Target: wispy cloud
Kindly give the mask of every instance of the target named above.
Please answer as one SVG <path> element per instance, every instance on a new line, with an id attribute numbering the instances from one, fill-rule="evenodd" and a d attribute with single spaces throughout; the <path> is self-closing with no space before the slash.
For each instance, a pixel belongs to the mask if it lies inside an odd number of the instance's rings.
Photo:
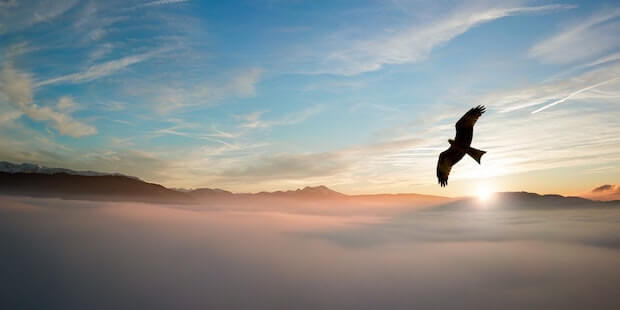
<path id="1" fill-rule="evenodd" d="M 570 9 L 576 7 L 571 5 L 546 5 L 542 6 L 476 9 L 466 8 L 434 21 L 423 25 L 415 25 L 393 33 L 380 35 L 373 39 L 360 41 L 347 48 L 333 51 L 327 55 L 323 69 L 316 73 L 333 73 L 347 75 L 351 75 L 378 70 L 385 65 L 394 64 L 414 63 L 425 59 L 433 49 L 445 43 L 466 32 L 475 26 L 505 17 L 514 15 L 545 12 L 566 9 Z"/>
<path id="2" fill-rule="evenodd" d="M 264 113 L 263 111 L 255 112 L 240 116 L 240 119 L 243 121 L 240 127 L 245 128 L 267 128 L 275 126 L 292 125 L 300 123 L 304 121 L 310 117 L 319 113 L 323 110 L 323 105 L 314 105 L 301 111 L 285 115 L 285 116 L 279 119 L 271 120 L 264 120 L 261 118 Z"/>
<path id="3" fill-rule="evenodd" d="M 99 59 L 110 53 L 115 48 L 114 44 L 110 43 L 104 43 L 95 48 L 89 55 L 89 57 L 88 57 L 90 61 L 94 61 Z"/>
<path id="4" fill-rule="evenodd" d="M 0 2 L 0 34 L 7 32 L 11 32 L 24 29 L 40 23 L 51 21 L 64 14 L 76 5 L 79 1 L 75 0 L 35 0 L 13 1 L 8 1 Z"/>
<path id="5" fill-rule="evenodd" d="M 528 55 L 545 63 L 569 63 L 590 58 L 615 49 L 620 48 L 620 39 L 617 34 L 620 26 L 620 9 L 611 9 L 594 15 L 580 22 L 569 27 L 565 30 L 535 45 L 529 50 Z"/>
<path id="6" fill-rule="evenodd" d="M 580 68 L 587 68 L 596 66 L 609 63 L 612 63 L 620 60 L 620 52 L 616 52 L 618 53 L 611 54 L 600 58 L 593 61 L 580 66 Z"/>
<path id="7" fill-rule="evenodd" d="M 114 25 L 120 22 L 129 20 L 131 16 L 119 15 L 113 3 L 105 2 L 88 2 L 82 5 L 73 25 L 72 32 L 74 36 L 81 38 L 82 43 L 90 44 L 94 41 L 102 40 L 109 32 L 113 30 Z"/>
<path id="8" fill-rule="evenodd" d="M 152 1 L 137 5 L 133 8 L 149 7 L 158 6 L 162 5 L 180 3 L 186 2 L 189 0 L 161 0 L 157 1 Z"/>
<path id="9" fill-rule="evenodd" d="M 23 41 L 18 43 L 9 45 L 5 48 L 2 49 L 2 55 L 0 56 L 0 60 L 3 60 L 5 62 L 10 62 L 19 57 L 28 53 L 36 50 L 38 48 L 31 46 L 27 41 Z"/>
<path id="10" fill-rule="evenodd" d="M 175 110 L 191 107 L 213 105 L 227 98 L 244 98 L 256 96 L 256 85 L 260 80 L 262 73 L 262 69 L 258 68 L 253 68 L 239 72 L 224 82 L 204 82 L 191 86 L 174 87 L 166 86 L 155 90 L 156 100 L 156 109 L 160 114 L 165 114 Z M 152 93 L 151 89 L 146 90 L 146 92 Z M 151 84 L 148 88 L 152 88 Z"/>
<path id="11" fill-rule="evenodd" d="M 547 106 L 545 109 L 570 99 L 605 101 L 620 96 L 615 86 L 620 75 L 620 65 L 614 65 L 604 66 L 588 72 L 572 77 L 514 90 L 491 93 L 481 98 L 483 104 L 496 107 L 505 113 L 519 110 L 539 105 L 543 105 Z M 597 94 L 594 90 L 603 86 L 607 87 L 611 93 L 604 95 Z"/>
<path id="12" fill-rule="evenodd" d="M 162 50 L 158 50 L 136 55 L 129 56 L 94 65 L 84 71 L 61 76 L 41 81 L 36 84 L 37 87 L 53 84 L 62 83 L 79 83 L 88 82 L 94 80 L 113 74 L 130 66 L 144 61 L 152 57 L 157 54 L 162 52 Z"/>
<path id="13" fill-rule="evenodd" d="M 153 134 L 153 136 L 171 135 L 212 141 L 224 145 L 231 146 L 235 144 L 235 140 L 243 136 L 248 136 L 254 129 L 262 129 L 280 126 L 294 125 L 302 122 L 314 115 L 320 113 L 323 109 L 323 105 L 315 105 L 297 112 L 287 114 L 280 118 L 267 120 L 262 119 L 262 115 L 266 112 L 260 111 L 234 117 L 240 121 L 235 131 L 224 131 L 211 126 L 211 128 L 206 128 L 200 124 L 185 122 L 187 121 L 174 119 L 168 121 L 174 125 L 156 130 Z"/>
<path id="14" fill-rule="evenodd" d="M 549 104 L 542 107 L 531 112 L 533 114 L 540 112 L 556 105 L 566 101 L 575 96 L 586 91 L 596 88 L 614 81 L 618 79 L 620 77 L 617 77 L 586 87 L 578 90 L 571 93 L 565 97 L 559 100 L 557 100 Z"/>
<path id="15" fill-rule="evenodd" d="M 592 70 L 594 68 L 604 66 L 613 66 L 616 62 L 620 61 L 620 52 L 615 53 L 600 57 L 592 61 L 574 66 L 568 69 L 556 74 L 545 80 L 545 82 L 556 80 L 576 73 L 583 72 L 588 70 Z"/>
<path id="16" fill-rule="evenodd" d="M 228 138 L 230 139 L 239 137 L 242 133 L 238 132 L 231 132 L 220 130 L 216 128 L 215 129 L 215 125 L 212 129 L 212 133 L 207 134 L 207 136 L 223 138 Z"/>
<path id="17" fill-rule="evenodd" d="M 184 124 L 179 124 L 174 126 L 160 129 L 156 130 L 150 137 L 156 137 L 168 135 L 184 137 L 202 140 L 206 140 L 227 146 L 233 146 L 234 144 L 230 142 L 224 141 L 225 138 L 232 138 L 236 136 L 227 136 L 220 133 L 222 132 L 210 133 L 199 132 L 200 129 L 188 130 L 192 126 L 187 126 Z"/>
<path id="18" fill-rule="evenodd" d="M 266 156 L 250 163 L 245 167 L 233 168 L 222 172 L 219 176 L 221 178 L 238 178 L 249 179 L 270 180 L 274 179 L 281 180 L 316 177 L 332 175 L 343 170 L 348 167 L 348 163 L 343 160 L 335 153 L 315 153 L 313 154 L 278 154 Z"/>

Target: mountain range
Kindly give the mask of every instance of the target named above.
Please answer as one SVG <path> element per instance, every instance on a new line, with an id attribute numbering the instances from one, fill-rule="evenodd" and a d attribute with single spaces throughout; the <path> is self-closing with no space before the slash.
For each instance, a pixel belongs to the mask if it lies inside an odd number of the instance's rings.
<path id="1" fill-rule="evenodd" d="M 137 179 L 136 177 L 128 176 L 118 173 L 106 173 L 91 171 L 77 171 L 69 169 L 61 168 L 51 168 L 29 163 L 15 164 L 8 162 L 4 161 L 0 161 L 0 172 L 11 173 L 27 173 L 46 174 L 51 175 L 61 173 L 72 175 L 89 176 L 123 176 L 132 178 Z"/>
<path id="2" fill-rule="evenodd" d="M 399 194 L 348 195 L 332 190 L 325 186 L 305 187 L 297 190 L 251 193 L 235 193 L 220 189 L 202 188 L 189 190 L 185 189 L 170 189 L 158 184 L 146 182 L 138 178 L 115 173 L 105 173 L 90 171 L 77 171 L 60 168 L 49 168 L 31 164 L 14 164 L 7 162 L 0 162 L 0 194 L 39 197 L 50 197 L 67 199 L 114 201 L 128 201 L 191 204 L 213 203 L 218 205 L 252 203 L 257 202 L 286 203 L 292 200 L 302 203 L 330 202 L 347 203 L 358 205 L 439 206 L 438 210 L 471 209 L 480 203 L 474 198 L 455 198 L 408 193 Z M 523 208 L 563 208 L 620 206 L 620 200 L 605 202 L 578 197 L 566 197 L 558 195 L 542 195 L 524 192 L 495 193 L 496 201 L 501 201 L 502 205 L 519 206 Z"/>
<path id="3" fill-rule="evenodd" d="M 515 209 L 524 210 L 537 210 L 568 209 L 591 208 L 597 208 L 620 207 L 620 200 L 610 201 L 606 201 L 592 200 L 581 197 L 567 196 L 552 194 L 541 195 L 536 193 L 524 192 L 499 192 L 494 194 L 492 200 L 482 203 L 476 198 L 469 197 L 448 202 L 436 208 L 433 208 L 434 211 L 451 211 L 480 209 L 482 205 L 484 209 L 492 209 L 511 210 Z"/>

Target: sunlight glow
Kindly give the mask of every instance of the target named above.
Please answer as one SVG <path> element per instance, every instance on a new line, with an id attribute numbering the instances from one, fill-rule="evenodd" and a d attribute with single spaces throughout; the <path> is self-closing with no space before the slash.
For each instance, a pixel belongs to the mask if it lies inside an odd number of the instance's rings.
<path id="1" fill-rule="evenodd" d="M 493 194 L 492 188 L 487 184 L 481 184 L 478 189 L 478 199 L 482 202 L 486 202 L 488 201 L 492 198 Z"/>

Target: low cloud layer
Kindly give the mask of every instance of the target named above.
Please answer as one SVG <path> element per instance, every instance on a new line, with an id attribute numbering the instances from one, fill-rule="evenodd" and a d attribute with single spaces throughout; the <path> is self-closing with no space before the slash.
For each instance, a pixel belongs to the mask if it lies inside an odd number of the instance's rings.
<path id="1" fill-rule="evenodd" d="M 546 309 L 550 307 L 566 309 L 613 309 L 620 301 L 615 291 L 620 283 L 618 225 L 620 213 L 616 210 L 591 210 L 519 212 L 498 212 L 482 209 L 469 212 L 420 212 L 383 217 L 363 216 L 306 215 L 287 212 L 232 212 L 208 207 L 189 209 L 182 206 L 132 203 L 107 203 L 0 197 L 0 241 L 3 246 L 0 256 L 5 272 L 1 281 L 0 299 L 4 307 L 12 309 L 64 309 L 71 308 L 116 309 L 152 308 L 163 309 L 272 309 L 283 308 L 306 309 Z"/>

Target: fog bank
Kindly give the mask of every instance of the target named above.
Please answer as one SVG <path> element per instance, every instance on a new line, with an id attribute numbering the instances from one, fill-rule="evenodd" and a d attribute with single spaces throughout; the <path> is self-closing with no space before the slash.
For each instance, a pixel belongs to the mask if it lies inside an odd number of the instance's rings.
<path id="1" fill-rule="evenodd" d="M 181 206 L 134 203 L 95 202 L 6 197 L 0 197 L 0 274 L 0 308 L 7 309 L 299 309 L 530 309 L 619 309 L 620 263 L 620 212 L 615 210 L 527 211 L 495 212 L 484 210 L 468 212 L 406 212 L 388 215 L 379 214 L 344 215 L 280 212 L 271 208 L 269 212 L 188 209 Z"/>

